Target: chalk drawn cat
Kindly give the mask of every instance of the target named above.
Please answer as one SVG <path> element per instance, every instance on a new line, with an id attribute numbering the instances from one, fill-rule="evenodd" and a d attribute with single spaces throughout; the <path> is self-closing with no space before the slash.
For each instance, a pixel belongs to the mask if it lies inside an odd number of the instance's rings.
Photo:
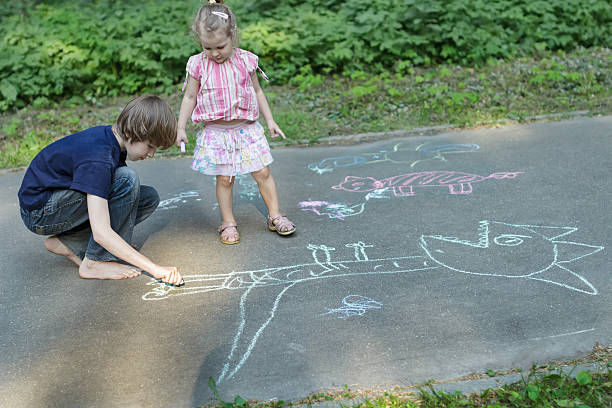
<path id="1" fill-rule="evenodd" d="M 479 225 L 478 240 L 473 241 L 452 237 L 447 237 L 436 235 L 422 236 L 420 240 L 421 248 L 426 252 L 427 256 L 441 266 L 454 271 L 474 275 L 513 278 L 526 278 L 550 283 L 583 293 L 597 295 L 597 290 L 585 278 L 567 269 L 564 265 L 600 251 L 603 247 L 564 241 L 559 239 L 574 232 L 577 228 L 565 227 L 549 227 L 508 224 L 509 223 L 481 221 Z"/>
<path id="2" fill-rule="evenodd" d="M 497 179 L 514 178 L 522 172 L 507 172 L 493 173 L 487 177 L 474 174 L 452 171 L 425 171 L 421 172 L 411 173 L 395 176 L 380 180 L 370 177 L 365 177 L 347 176 L 343 182 L 331 187 L 334 189 L 339 189 L 352 192 L 368 192 L 384 188 L 392 188 L 395 196 L 415 196 L 414 187 L 445 187 L 449 189 L 450 194 L 472 194 L 472 183 L 479 182 L 489 179 Z"/>
<path id="3" fill-rule="evenodd" d="M 315 262 L 256 270 L 207 275 L 184 275 L 185 286 L 179 288 L 152 281 L 148 283 L 154 289 L 142 296 L 142 300 L 161 300 L 173 297 L 222 290 L 242 290 L 240 302 L 240 319 L 230 352 L 217 382 L 232 378 L 240 369 L 251 354 L 261 334 L 272 320 L 283 296 L 289 289 L 302 282 L 339 277 L 382 274 L 387 275 L 428 271 L 439 273 L 449 270 L 477 276 L 499 277 L 513 279 L 525 279 L 548 283 L 570 290 L 589 295 L 597 295 L 598 291 L 587 279 L 567 268 L 567 264 L 601 251 L 604 247 L 559 240 L 577 230 L 571 227 L 551 227 L 511 224 L 500 222 L 480 221 L 477 236 L 475 241 L 437 235 L 421 235 L 419 243 L 424 255 L 369 259 L 365 249 L 373 247 L 362 242 L 351 243 L 344 246 L 352 249 L 354 259 L 332 261 L 331 253 L 335 248 L 322 245 L 307 245 Z M 275 291 L 275 295 L 257 296 L 253 299 L 249 296 L 252 291 L 264 287 Z"/>

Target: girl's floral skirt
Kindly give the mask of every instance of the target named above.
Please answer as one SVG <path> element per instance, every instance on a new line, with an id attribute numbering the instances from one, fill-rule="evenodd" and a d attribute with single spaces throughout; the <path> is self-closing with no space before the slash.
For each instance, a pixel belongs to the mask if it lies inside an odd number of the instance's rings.
<path id="1" fill-rule="evenodd" d="M 232 125 L 208 124 L 197 134 L 197 138 L 193 161 L 191 165 L 192 169 L 208 175 L 217 175 L 232 176 L 249 173 L 260 170 L 272 163 L 273 159 L 270 152 L 270 148 L 265 136 L 263 127 L 257 122 L 246 121 L 242 123 Z"/>

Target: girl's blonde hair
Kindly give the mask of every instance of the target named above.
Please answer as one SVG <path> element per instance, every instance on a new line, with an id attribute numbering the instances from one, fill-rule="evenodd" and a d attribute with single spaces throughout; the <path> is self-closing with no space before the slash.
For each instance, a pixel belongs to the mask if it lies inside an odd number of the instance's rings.
<path id="1" fill-rule="evenodd" d="M 237 25 L 235 16 L 229 7 L 223 4 L 223 0 L 205 0 L 206 4 L 201 7 L 195 17 L 192 27 L 193 32 L 200 41 L 205 33 L 220 30 L 224 31 L 228 36 L 232 38 L 232 41 L 237 47 L 238 39 Z"/>

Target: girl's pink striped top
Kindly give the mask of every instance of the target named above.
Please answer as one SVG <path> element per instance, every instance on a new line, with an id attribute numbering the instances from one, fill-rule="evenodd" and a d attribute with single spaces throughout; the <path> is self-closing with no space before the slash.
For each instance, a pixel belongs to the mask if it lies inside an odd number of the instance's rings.
<path id="1" fill-rule="evenodd" d="M 200 82 L 200 88 L 197 94 L 196 105 L 192 114 L 192 119 L 194 123 L 218 120 L 227 120 L 242 119 L 252 121 L 258 120 L 259 110 L 254 88 L 251 79 L 251 74 L 258 69 L 265 80 L 269 79 L 258 66 L 258 57 L 251 52 L 234 47 L 234 52 L 227 60 L 220 64 L 208 58 L 204 52 L 191 56 L 188 61 L 186 68 L 188 74 Z"/>

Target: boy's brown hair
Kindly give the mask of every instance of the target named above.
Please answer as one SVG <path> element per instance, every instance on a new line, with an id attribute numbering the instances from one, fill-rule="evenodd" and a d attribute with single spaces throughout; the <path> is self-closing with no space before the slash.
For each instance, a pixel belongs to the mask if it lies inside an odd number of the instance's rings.
<path id="1" fill-rule="evenodd" d="M 139 142 L 148 142 L 160 149 L 166 149 L 170 147 L 175 143 L 177 130 L 177 121 L 175 116 L 168 104 L 160 98 L 154 95 L 144 95 L 131 100 L 122 111 L 113 127 L 125 141 L 132 143 Z"/>

